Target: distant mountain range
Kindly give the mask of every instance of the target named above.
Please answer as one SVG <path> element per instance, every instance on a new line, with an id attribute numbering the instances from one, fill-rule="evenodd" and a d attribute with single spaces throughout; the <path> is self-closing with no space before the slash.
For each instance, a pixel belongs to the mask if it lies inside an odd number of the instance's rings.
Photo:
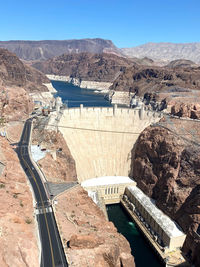
<path id="1" fill-rule="evenodd" d="M 122 48 L 121 51 L 123 54 L 129 57 L 147 57 L 152 59 L 156 61 L 165 61 L 167 62 L 178 59 L 186 59 L 194 61 L 196 63 L 200 63 L 200 43 L 182 43 L 178 44 L 172 43 L 148 43 L 146 44 L 130 48 Z"/>
<path id="2" fill-rule="evenodd" d="M 168 63 L 173 60 L 184 59 L 191 60 L 196 63 L 200 63 L 200 43 L 184 43 L 180 44 L 170 43 L 149 43 L 142 45 L 130 48 L 122 48 L 120 49 L 115 46 L 112 41 L 99 38 L 93 39 L 67 40 L 55 40 L 33 41 L 0 41 L 0 47 L 5 48 L 12 52 L 16 54 L 20 59 L 28 61 L 39 61 L 44 60 L 58 56 L 64 54 L 73 54 L 82 52 L 97 53 L 112 53 L 121 56 L 135 58 L 149 58 L 154 60 L 163 64 Z"/>
<path id="3" fill-rule="evenodd" d="M 90 39 L 72 40 L 55 40 L 33 41 L 0 41 L 0 47 L 7 49 L 12 52 L 16 54 L 20 59 L 28 61 L 34 61 L 45 60 L 57 56 L 64 54 L 71 54 L 83 52 L 97 53 L 110 52 L 118 54 L 120 51 L 110 40 L 106 40 L 98 38 L 94 39 Z"/>

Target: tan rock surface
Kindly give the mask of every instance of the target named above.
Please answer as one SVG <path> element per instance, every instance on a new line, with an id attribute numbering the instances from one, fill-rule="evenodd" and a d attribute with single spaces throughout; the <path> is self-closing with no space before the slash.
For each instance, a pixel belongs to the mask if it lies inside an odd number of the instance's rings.
<path id="1" fill-rule="evenodd" d="M 183 103 L 179 103 L 179 102 L 172 105 L 171 110 L 171 114 L 182 117 L 186 117 L 194 119 L 200 119 L 200 104 L 195 103 L 195 104 L 190 103 L 190 104 Z"/>
<path id="2" fill-rule="evenodd" d="M 56 213 L 57 220 L 62 238 L 65 245 L 65 249 L 70 266 L 77 267 L 95 266 L 96 267 L 117 267 L 122 266 L 130 267 L 135 266 L 130 247 L 128 242 L 122 235 L 118 233 L 112 222 L 107 221 L 103 213 L 88 196 L 86 191 L 79 186 L 76 187 L 58 197 L 57 196 Z"/>
<path id="3" fill-rule="evenodd" d="M 2 267 L 6 266 L 13 267 L 29 267 L 39 267 L 39 250 L 37 244 L 37 231 L 36 229 L 37 225 L 33 217 L 33 200 L 27 180 L 18 160 L 18 157 L 9 144 L 4 138 L 0 137 L 0 161 L 5 164 L 5 168 L 0 178 L 0 266 Z"/>
<path id="4" fill-rule="evenodd" d="M 45 158 L 41 159 L 38 163 L 43 172 L 44 172 L 45 176 L 49 182 L 77 181 L 77 179 L 75 162 L 65 141 L 61 133 L 54 131 L 48 131 L 43 129 L 39 130 L 37 128 L 33 130 L 32 143 L 36 144 L 50 151 L 46 154 Z"/>

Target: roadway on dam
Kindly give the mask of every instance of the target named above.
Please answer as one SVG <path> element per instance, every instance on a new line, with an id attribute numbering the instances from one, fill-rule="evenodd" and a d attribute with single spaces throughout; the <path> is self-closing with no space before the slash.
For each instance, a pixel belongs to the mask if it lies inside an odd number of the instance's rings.
<path id="1" fill-rule="evenodd" d="M 31 126 L 32 122 L 29 118 L 25 123 L 21 138 L 21 139 L 18 145 L 17 152 L 21 164 L 31 184 L 34 193 L 36 204 L 36 211 L 41 243 L 41 267 L 63 267 L 68 266 L 63 248 L 52 208 L 51 203 L 45 190 L 44 185 L 38 172 L 34 166 L 31 160 L 29 153 L 29 143 L 31 131 Z"/>

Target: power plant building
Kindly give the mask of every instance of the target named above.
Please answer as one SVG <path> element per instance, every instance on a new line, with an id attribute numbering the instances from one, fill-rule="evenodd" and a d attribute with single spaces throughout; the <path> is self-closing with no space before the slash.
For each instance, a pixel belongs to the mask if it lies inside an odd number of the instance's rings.
<path id="1" fill-rule="evenodd" d="M 124 199 L 131 203 L 132 209 L 136 215 L 140 218 L 141 221 L 151 233 L 156 241 L 166 250 L 170 251 L 178 249 L 182 247 L 185 240 L 186 236 L 178 225 L 161 211 L 161 210 L 157 208 L 153 200 L 147 196 L 136 186 L 128 186 L 125 190 L 125 194 Z"/>

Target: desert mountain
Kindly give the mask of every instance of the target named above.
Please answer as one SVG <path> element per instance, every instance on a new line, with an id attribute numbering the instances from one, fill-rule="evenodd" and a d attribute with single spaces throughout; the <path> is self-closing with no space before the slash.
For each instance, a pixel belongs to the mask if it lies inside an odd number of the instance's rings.
<path id="1" fill-rule="evenodd" d="M 33 41 L 0 41 L 0 48 L 5 48 L 14 53 L 21 59 L 29 61 L 32 60 L 45 60 L 66 53 L 70 54 L 73 53 L 87 52 L 94 53 L 111 52 L 116 53 L 120 53 L 120 51 L 110 40 L 106 40 L 98 38 L 94 39 L 90 39 L 70 40 L 55 40 Z"/>
<path id="2" fill-rule="evenodd" d="M 129 66 L 137 65 L 133 60 L 118 56 L 113 54 L 103 53 L 99 54 L 83 53 L 77 54 L 64 54 L 60 56 L 41 62 L 37 62 L 31 66 L 34 67 L 46 74 L 51 74 L 65 76 L 70 76 L 74 78 L 78 78 L 84 80 L 98 81 L 105 82 L 113 82 L 118 75 L 124 71 L 126 67 L 131 67 Z"/>
<path id="3" fill-rule="evenodd" d="M 178 44 L 174 43 L 147 43 L 142 45 L 130 48 L 122 48 L 121 51 L 123 54 L 129 57 L 137 57 L 141 58 L 144 57 L 148 57 L 152 59 L 157 61 L 161 60 L 165 60 L 167 62 L 178 59 L 186 59 L 194 61 L 196 63 L 200 63 L 200 43 L 182 43 Z"/>
<path id="4" fill-rule="evenodd" d="M 35 69 L 25 64 L 14 54 L 5 49 L 0 49 L 0 85 L 12 87 L 13 86 L 23 87 L 23 88 L 28 90 L 29 91 L 47 91 L 47 87 L 42 84 L 44 83 L 49 83 L 49 81 L 47 77 L 43 74 Z"/>
<path id="5" fill-rule="evenodd" d="M 175 90 L 174 92 L 179 88 L 198 90 L 200 89 L 200 68 L 182 68 L 178 69 L 174 68 L 158 67 L 141 66 L 139 67 L 132 67 L 125 69 L 125 71 L 117 77 L 110 89 L 117 91 L 122 91 L 135 92 L 142 97 L 146 92 L 150 93 L 159 91 L 170 90 Z"/>

